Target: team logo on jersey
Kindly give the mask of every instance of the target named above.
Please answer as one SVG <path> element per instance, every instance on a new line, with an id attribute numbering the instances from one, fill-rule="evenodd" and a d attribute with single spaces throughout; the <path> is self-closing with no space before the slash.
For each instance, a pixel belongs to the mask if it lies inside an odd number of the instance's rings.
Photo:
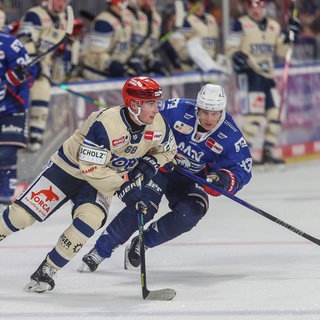
<path id="1" fill-rule="evenodd" d="M 189 134 L 193 131 L 193 127 L 190 126 L 180 121 L 176 121 L 174 125 L 174 129 L 179 132 L 183 134 L 189 135 L 187 134 Z"/>
<path id="2" fill-rule="evenodd" d="M 218 136 L 220 139 L 226 139 L 227 137 L 224 133 L 220 132 L 219 131 Z"/>
<path id="3" fill-rule="evenodd" d="M 234 145 L 235 147 L 236 152 L 238 152 L 242 149 L 240 148 L 243 148 L 248 146 L 246 140 L 245 141 L 244 137 L 242 137 L 237 141 L 236 141 Z"/>
<path id="4" fill-rule="evenodd" d="M 42 220 L 44 220 L 60 202 L 62 200 L 65 198 L 65 195 L 58 187 L 45 177 L 42 176 L 32 187 L 31 189 L 26 191 L 26 193 L 19 199 L 23 204 L 28 207 Z"/>
<path id="5" fill-rule="evenodd" d="M 144 139 L 147 140 L 156 141 L 160 141 L 162 137 L 162 132 L 154 131 L 146 131 L 144 135 Z"/>
<path id="6" fill-rule="evenodd" d="M 208 138 L 205 143 L 206 146 L 208 147 L 214 152 L 218 154 L 221 154 L 223 150 L 223 149 L 222 145 L 221 145 L 213 139 L 212 138 Z"/>
<path id="7" fill-rule="evenodd" d="M 79 156 L 79 160 L 81 160 L 87 162 L 101 165 L 105 163 L 107 156 L 108 153 L 105 151 L 94 149 L 82 146 L 80 148 Z"/>
<path id="8" fill-rule="evenodd" d="M 185 113 L 184 116 L 184 118 L 188 120 L 194 117 L 194 116 L 187 113 Z"/>
<path id="9" fill-rule="evenodd" d="M 0 59 L 5 59 L 5 52 L 1 50 L 0 53 Z"/>
<path id="10" fill-rule="evenodd" d="M 113 148 L 119 148 L 124 145 L 128 143 L 129 141 L 129 137 L 130 136 L 127 135 L 123 136 L 119 138 L 114 139 L 111 143 Z"/>

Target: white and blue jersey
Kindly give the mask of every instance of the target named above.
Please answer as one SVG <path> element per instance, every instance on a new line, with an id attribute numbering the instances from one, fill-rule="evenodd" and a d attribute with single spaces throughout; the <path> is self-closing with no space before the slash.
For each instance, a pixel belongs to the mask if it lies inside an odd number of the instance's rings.
<path id="1" fill-rule="evenodd" d="M 27 81 L 16 87 L 7 82 L 5 76 L 6 72 L 10 69 L 13 69 L 17 66 L 23 66 L 28 64 L 31 60 L 21 42 L 15 37 L 4 32 L 0 32 L 0 107 L 0 117 L 6 116 L 15 113 L 24 112 L 28 108 L 29 100 L 29 91 L 31 84 L 29 83 L 33 81 L 32 75 Z M 30 72 L 33 73 L 33 68 L 30 68 Z"/>
<path id="2" fill-rule="evenodd" d="M 251 178 L 252 158 L 247 144 L 241 132 L 229 113 L 227 113 L 225 119 L 218 128 L 204 135 L 196 132 L 197 115 L 196 106 L 196 100 L 192 99 L 170 99 L 162 102 L 160 108 L 160 112 L 166 119 L 174 134 L 178 148 L 178 152 L 176 159 L 178 165 L 194 173 L 201 174 L 218 171 L 220 169 L 229 169 L 235 176 L 237 181 L 237 185 L 233 192 L 240 190 Z"/>

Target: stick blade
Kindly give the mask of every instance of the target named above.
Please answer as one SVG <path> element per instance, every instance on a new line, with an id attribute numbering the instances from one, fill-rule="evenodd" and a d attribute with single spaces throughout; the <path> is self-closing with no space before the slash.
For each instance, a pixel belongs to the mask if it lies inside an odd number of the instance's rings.
<path id="1" fill-rule="evenodd" d="M 147 290 L 148 289 L 143 290 L 143 299 L 148 300 L 158 300 L 163 301 L 172 300 L 176 295 L 176 291 L 173 289 L 166 288 L 166 289 L 155 290 L 151 291 Z"/>

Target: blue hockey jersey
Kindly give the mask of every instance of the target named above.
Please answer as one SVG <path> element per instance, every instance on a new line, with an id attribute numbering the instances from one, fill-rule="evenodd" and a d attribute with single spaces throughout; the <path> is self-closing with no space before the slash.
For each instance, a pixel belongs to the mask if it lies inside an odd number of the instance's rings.
<path id="1" fill-rule="evenodd" d="M 17 87 L 12 85 L 6 81 L 5 74 L 9 69 L 13 69 L 17 66 L 23 66 L 28 64 L 31 60 L 21 42 L 15 37 L 4 32 L 0 32 L 0 104 L 0 117 L 3 116 L 15 113 L 24 112 L 28 108 L 30 87 L 36 71 L 34 66 L 28 69 L 30 75 L 27 81 Z"/>
<path id="2" fill-rule="evenodd" d="M 196 100 L 192 99 L 170 99 L 163 101 L 159 107 L 160 112 L 167 120 L 174 134 L 178 148 L 178 152 L 176 159 L 178 165 L 196 174 L 203 175 L 205 171 L 206 173 L 215 172 L 220 169 L 226 169 L 231 171 L 235 176 L 237 180 L 237 187 L 232 192 L 237 192 L 251 179 L 252 159 L 248 146 L 240 130 L 232 118 L 227 112 L 225 119 L 219 127 L 205 135 L 197 133 L 195 129 L 197 121 Z"/>

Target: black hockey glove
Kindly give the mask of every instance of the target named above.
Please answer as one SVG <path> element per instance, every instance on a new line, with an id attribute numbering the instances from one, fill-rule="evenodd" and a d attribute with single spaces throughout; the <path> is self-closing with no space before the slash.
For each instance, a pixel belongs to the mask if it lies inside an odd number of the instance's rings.
<path id="1" fill-rule="evenodd" d="M 238 73 L 245 72 L 250 69 L 250 67 L 248 63 L 248 56 L 244 53 L 241 51 L 237 51 L 233 54 L 232 58 L 233 66 L 234 71 Z"/>
<path id="2" fill-rule="evenodd" d="M 290 18 L 288 24 L 287 32 L 286 34 L 285 43 L 292 42 L 293 42 L 296 40 L 297 36 L 302 30 L 302 26 L 299 18 Z"/>
<path id="3" fill-rule="evenodd" d="M 159 60 L 157 59 L 153 59 L 148 62 L 148 71 L 159 75 L 170 76 L 170 71 L 168 67 L 163 63 Z"/>
<path id="4" fill-rule="evenodd" d="M 112 60 L 107 62 L 105 72 L 111 77 L 121 77 L 125 76 L 126 72 L 126 70 L 123 64 L 120 62 L 116 60 Z"/>
<path id="5" fill-rule="evenodd" d="M 129 173 L 129 179 L 135 181 L 140 178 L 142 178 L 142 184 L 143 186 L 147 184 L 153 177 L 157 172 L 159 167 L 158 162 L 157 164 L 157 159 L 151 155 L 145 155 L 140 159 L 138 163 Z"/>
<path id="6" fill-rule="evenodd" d="M 24 70 L 20 67 L 16 67 L 13 69 L 8 69 L 5 75 L 7 81 L 12 85 L 16 87 L 17 87 L 26 81 L 27 77 L 27 74 L 25 70 Z"/>
<path id="7" fill-rule="evenodd" d="M 138 186 L 137 186 L 135 182 L 131 181 L 126 181 L 128 182 L 123 183 L 118 191 L 116 191 L 117 195 L 121 201 L 123 201 L 128 207 L 131 206 L 139 206 L 145 215 L 146 215 L 149 209 L 153 205 L 151 203 L 145 196 Z"/>
<path id="8" fill-rule="evenodd" d="M 232 191 L 236 186 L 236 178 L 232 172 L 228 170 L 224 169 L 222 169 L 215 172 L 211 172 L 211 173 L 207 175 L 206 180 L 216 186 L 228 192 L 232 192 Z"/>
<path id="9" fill-rule="evenodd" d="M 140 57 L 136 55 L 133 55 L 135 56 L 131 57 L 128 63 L 129 68 L 132 68 L 135 72 L 137 76 L 145 74 L 145 70 L 143 64 L 143 63 Z"/>

